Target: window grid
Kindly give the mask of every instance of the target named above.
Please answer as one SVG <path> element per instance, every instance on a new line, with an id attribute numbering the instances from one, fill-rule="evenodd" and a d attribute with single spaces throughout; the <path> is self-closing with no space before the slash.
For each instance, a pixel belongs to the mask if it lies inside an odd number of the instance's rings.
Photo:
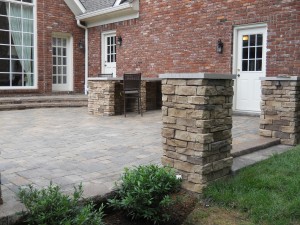
<path id="1" fill-rule="evenodd" d="M 0 0 L 0 20 L 2 21 L 0 29 L 0 37 L 4 37 L 0 39 L 0 46 L 2 53 L 0 56 L 0 65 L 7 65 L 7 67 L 4 66 L 0 67 L 0 87 L 5 86 L 5 87 L 18 86 L 33 86 L 33 80 L 34 72 L 33 74 L 34 62 L 34 43 L 33 45 L 34 35 L 33 0 L 17 0 L 19 1 L 12 0 L 4 2 Z M 21 22 L 19 27 L 14 26 L 15 30 L 10 30 L 10 23 L 14 21 L 16 22 L 21 19 Z M 12 5 L 20 10 L 20 16 L 12 16 Z M 13 43 L 13 36 L 20 38 L 21 43 L 17 44 Z M 26 64 L 31 68 L 25 72 L 22 66 Z M 20 48 L 17 54 L 16 48 Z M 26 51 L 31 54 L 25 54 Z M 25 9 L 27 10 L 27 14 L 26 16 Z M 32 11 L 29 13 L 28 15 L 28 11 Z"/>
<path id="2" fill-rule="evenodd" d="M 107 42 L 107 51 L 106 56 L 107 62 L 111 63 L 112 62 L 116 62 L 116 36 L 110 36 L 106 38 Z"/>
<path id="3" fill-rule="evenodd" d="M 53 79 L 52 83 L 55 84 L 66 84 L 67 82 L 67 38 L 63 38 L 53 37 L 52 40 L 52 49 L 53 61 L 53 65 L 52 69 Z"/>
<path id="4" fill-rule="evenodd" d="M 262 71 L 262 67 L 263 47 L 263 34 L 253 34 L 249 35 L 243 35 L 242 46 L 243 44 L 242 51 L 242 71 Z"/>

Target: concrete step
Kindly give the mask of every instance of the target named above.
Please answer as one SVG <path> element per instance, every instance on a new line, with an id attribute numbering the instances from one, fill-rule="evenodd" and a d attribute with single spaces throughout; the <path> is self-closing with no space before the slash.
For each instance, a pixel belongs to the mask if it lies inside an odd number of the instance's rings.
<path id="1" fill-rule="evenodd" d="M 39 96 L 17 97 L 4 97 L 0 98 L 0 111 L 9 110 L 18 110 L 25 109 L 38 108 L 61 107 L 86 107 L 88 104 L 88 100 L 87 96 L 83 95 L 57 95 L 53 96 Z"/>
<path id="2" fill-rule="evenodd" d="M 235 158 L 236 157 L 242 156 L 248 154 L 264 149 L 280 144 L 280 139 L 274 138 L 267 138 L 259 136 L 254 137 L 256 138 L 249 138 L 249 140 L 248 141 L 244 141 L 241 143 L 236 142 L 237 139 L 233 139 L 231 155 Z"/>

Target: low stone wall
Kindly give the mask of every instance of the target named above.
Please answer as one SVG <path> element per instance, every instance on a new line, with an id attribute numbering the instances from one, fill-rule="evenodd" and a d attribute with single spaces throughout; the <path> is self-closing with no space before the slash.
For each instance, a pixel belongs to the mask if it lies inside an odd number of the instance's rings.
<path id="1" fill-rule="evenodd" d="M 282 144 L 291 145 L 296 145 L 300 143 L 300 77 L 291 77 L 287 78 L 273 77 L 262 78 L 262 95 L 261 108 L 260 131 L 261 136 L 276 138 L 280 138 Z"/>
<path id="2" fill-rule="evenodd" d="M 207 183 L 226 176 L 230 173 L 233 160 L 230 153 L 232 146 L 232 133 L 231 135 L 232 124 L 233 76 L 227 75 L 195 74 L 166 74 L 160 76 L 162 79 L 162 103 L 163 125 L 162 132 L 164 153 L 162 159 L 162 164 L 171 166 L 176 169 L 178 173 L 182 175 L 183 181 L 183 188 L 193 192 L 200 193 L 202 189 Z"/>

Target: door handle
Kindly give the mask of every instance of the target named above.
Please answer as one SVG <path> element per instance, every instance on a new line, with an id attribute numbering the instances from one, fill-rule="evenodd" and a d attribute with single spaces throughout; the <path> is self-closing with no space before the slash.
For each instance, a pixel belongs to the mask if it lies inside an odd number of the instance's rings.
<path id="1" fill-rule="evenodd" d="M 240 77 L 240 74 L 237 74 L 237 77 Z"/>

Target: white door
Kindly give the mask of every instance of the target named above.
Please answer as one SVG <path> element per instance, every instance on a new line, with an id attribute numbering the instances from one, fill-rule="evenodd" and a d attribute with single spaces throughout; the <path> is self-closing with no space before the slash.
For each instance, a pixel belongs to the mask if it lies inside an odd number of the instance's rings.
<path id="1" fill-rule="evenodd" d="M 266 36 L 267 32 L 266 27 L 262 27 L 258 28 L 246 29 L 237 30 L 237 47 L 236 45 L 237 52 L 236 73 L 238 74 L 236 82 L 236 110 L 245 111 L 253 111 L 258 112 L 260 111 L 261 91 L 261 82 L 259 78 L 265 76 L 266 70 L 266 42 L 267 37 Z"/>
<path id="2" fill-rule="evenodd" d="M 73 77 L 72 60 L 71 37 L 52 37 L 52 90 L 55 91 L 72 91 L 73 89 Z"/>
<path id="3" fill-rule="evenodd" d="M 109 74 L 113 73 L 113 77 L 117 76 L 116 75 L 116 33 L 114 32 L 110 32 L 108 33 L 104 33 L 102 36 L 102 50 L 103 48 L 102 57 L 102 73 Z"/>

